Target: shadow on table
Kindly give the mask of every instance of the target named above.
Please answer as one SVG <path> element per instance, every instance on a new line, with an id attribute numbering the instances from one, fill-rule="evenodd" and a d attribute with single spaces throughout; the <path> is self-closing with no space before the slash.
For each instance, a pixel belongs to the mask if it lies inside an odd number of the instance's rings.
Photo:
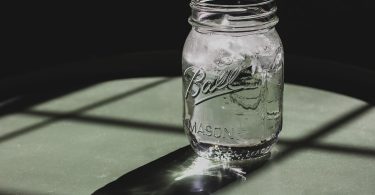
<path id="1" fill-rule="evenodd" d="M 121 195 L 125 194 L 146 195 L 155 193 L 164 195 L 185 194 L 199 195 L 210 194 L 233 182 L 246 179 L 246 175 L 265 165 L 269 156 L 249 162 L 235 163 L 230 164 L 211 161 L 197 156 L 190 146 L 186 146 L 152 162 L 130 172 L 124 175 L 118 179 L 93 193 L 93 195 Z"/>

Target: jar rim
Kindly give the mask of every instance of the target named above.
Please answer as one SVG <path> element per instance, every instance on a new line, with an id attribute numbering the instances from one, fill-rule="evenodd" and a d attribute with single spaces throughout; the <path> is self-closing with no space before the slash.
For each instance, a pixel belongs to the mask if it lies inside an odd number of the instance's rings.
<path id="1" fill-rule="evenodd" d="M 216 8 L 223 8 L 227 9 L 234 8 L 240 9 L 241 8 L 254 7 L 272 3 L 273 2 L 276 0 L 255 0 L 258 2 L 254 2 L 254 0 L 252 0 L 247 0 L 251 2 L 246 2 L 246 0 L 232 1 L 228 1 L 226 2 L 230 2 L 233 4 L 224 4 L 220 2 L 222 1 L 208 0 L 191 0 L 190 6 L 193 8 L 197 7 Z M 238 3 L 233 3 L 235 2 L 237 2 Z M 241 2 L 244 1 L 243 3 Z"/>
<path id="2" fill-rule="evenodd" d="M 255 31 L 273 28 L 279 21 L 276 15 L 277 8 L 274 0 L 240 0 L 236 1 L 222 0 L 192 0 L 190 4 L 193 13 L 189 19 L 189 23 L 193 26 L 210 31 L 225 32 L 236 32 Z"/>

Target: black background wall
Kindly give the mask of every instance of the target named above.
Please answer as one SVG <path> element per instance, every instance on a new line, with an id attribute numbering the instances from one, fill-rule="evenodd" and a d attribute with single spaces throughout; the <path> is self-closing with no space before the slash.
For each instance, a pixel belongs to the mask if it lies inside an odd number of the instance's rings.
<path id="1" fill-rule="evenodd" d="M 48 67 L 57 66 L 68 62 L 114 55 L 126 52 L 132 52 L 156 50 L 181 50 L 185 39 L 190 29 L 187 19 L 190 14 L 189 1 L 136 1 L 122 1 L 123 5 L 100 2 L 100 3 L 75 4 L 55 3 L 21 3 L 4 6 L 2 31 L 4 40 L 3 47 L 6 51 L 1 63 L 0 79 Z M 375 71 L 375 67 L 372 61 L 374 49 L 374 32 L 371 28 L 374 24 L 372 12 L 373 8 L 371 0 L 358 0 L 354 1 L 342 0 L 312 1 L 308 0 L 278 0 L 280 22 L 277 27 L 284 44 L 287 54 L 299 55 L 331 60 Z"/>

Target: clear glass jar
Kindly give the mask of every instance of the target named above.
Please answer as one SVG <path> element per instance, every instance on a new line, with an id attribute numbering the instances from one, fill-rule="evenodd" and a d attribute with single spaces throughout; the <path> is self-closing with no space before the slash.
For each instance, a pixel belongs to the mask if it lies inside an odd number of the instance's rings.
<path id="1" fill-rule="evenodd" d="M 182 66 L 183 74 L 183 86 L 184 108 L 183 119 L 185 131 L 193 148 L 200 156 L 211 159 L 225 161 L 251 159 L 263 156 L 269 153 L 272 146 L 277 140 L 278 135 L 282 128 L 283 70 L 284 57 L 282 43 L 274 27 L 278 21 L 276 14 L 276 6 L 274 0 L 191 0 L 192 15 L 189 20 L 192 28 L 184 46 Z"/>

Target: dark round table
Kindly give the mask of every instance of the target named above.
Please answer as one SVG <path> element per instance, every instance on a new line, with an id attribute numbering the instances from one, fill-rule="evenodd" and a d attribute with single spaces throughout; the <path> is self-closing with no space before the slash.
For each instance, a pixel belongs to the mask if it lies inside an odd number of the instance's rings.
<path id="1" fill-rule="evenodd" d="M 208 162 L 198 157 L 191 151 L 181 126 L 182 110 L 181 77 L 151 77 L 146 75 L 138 78 L 125 78 L 96 83 L 61 93 L 54 91 L 59 94 L 26 106 L 21 106 L 10 109 L 8 105 L 18 101 L 19 96 L 8 100 L 0 104 L 4 111 L 0 116 L 0 194 L 92 194 L 150 194 L 155 191 L 159 194 L 323 194 L 373 194 L 375 177 L 375 110 L 373 105 L 362 100 L 333 92 L 294 84 L 286 84 L 284 103 L 284 124 L 279 143 L 272 151 L 272 156 L 270 160 L 253 164 L 242 170 Z M 26 96 L 31 101 L 33 96 Z"/>

